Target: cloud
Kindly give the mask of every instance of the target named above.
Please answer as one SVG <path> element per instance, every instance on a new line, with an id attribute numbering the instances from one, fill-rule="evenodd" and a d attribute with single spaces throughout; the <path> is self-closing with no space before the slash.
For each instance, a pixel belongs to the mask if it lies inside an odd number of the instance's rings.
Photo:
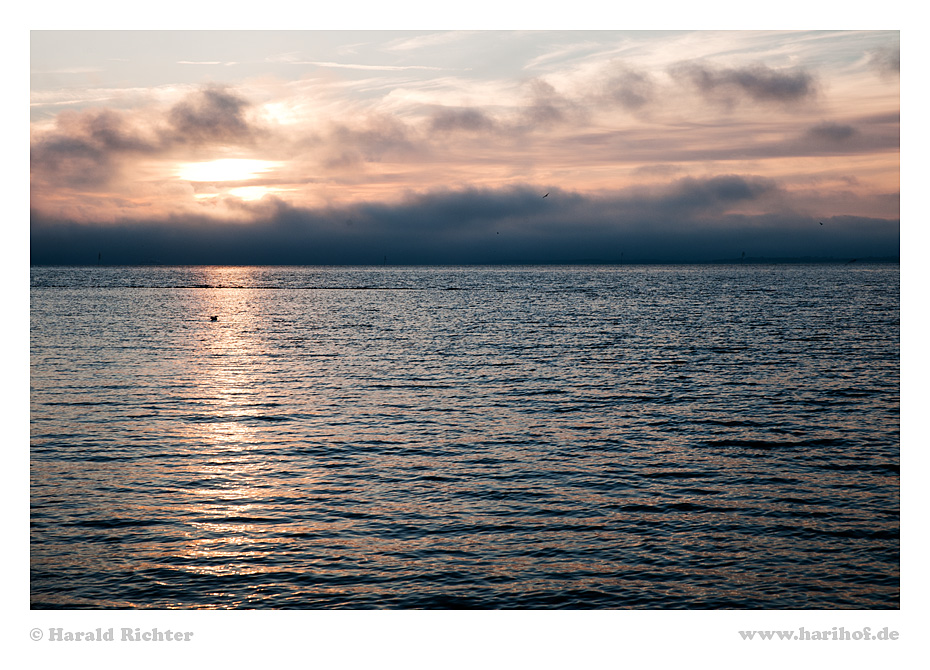
<path id="1" fill-rule="evenodd" d="M 532 60 L 553 55 L 559 45 L 532 33 L 510 34 L 481 33 L 427 58 L 412 49 L 463 38 L 463 33 L 393 33 L 403 40 L 387 45 L 383 34 L 373 34 L 357 56 L 342 56 L 327 40 L 279 39 L 246 57 L 250 78 L 202 86 L 188 84 L 202 69 L 175 65 L 177 58 L 206 54 L 201 49 L 157 60 L 182 81 L 132 89 L 58 89 L 52 94 L 36 91 L 33 127 L 33 205 L 47 215 L 111 222 L 132 216 L 143 203 L 151 212 L 256 218 L 272 216 L 247 208 L 230 213 L 237 200 L 275 194 L 304 214 L 325 203 L 396 202 L 407 189 L 536 183 L 565 189 L 559 204 L 526 215 L 544 230 L 558 230 L 555 211 L 567 217 L 594 212 L 604 200 L 585 199 L 587 209 L 565 210 L 569 192 L 614 194 L 612 202 L 626 220 L 660 225 L 662 217 L 709 221 L 714 217 L 777 212 L 805 188 L 802 210 L 826 216 L 839 210 L 892 218 L 897 212 L 878 196 L 897 189 L 898 122 L 888 115 L 898 109 L 898 82 L 880 79 L 866 68 L 865 50 L 896 41 L 892 36 L 864 34 L 844 48 L 815 53 L 827 35 L 778 35 L 680 34 L 673 38 L 590 33 L 591 44 L 572 44 L 554 60 Z M 188 183 L 185 164 L 223 158 L 264 160 L 278 165 L 257 180 L 203 185 Z M 435 72 L 371 73 L 286 67 L 299 62 L 351 67 L 384 62 L 387 69 L 411 67 L 411 62 L 442 66 L 445 71 L 473 68 L 468 76 L 438 76 Z M 54 103 L 73 104 L 74 92 L 112 95 L 111 109 L 52 116 Z M 835 194 L 840 179 L 857 175 L 858 210 L 846 210 Z M 473 200 L 487 203 L 488 192 L 457 200 L 433 196 L 466 209 Z M 873 61 L 891 67 L 893 51 L 885 49 Z M 545 78 L 530 79 L 542 72 L 521 69 L 529 61 L 545 68 Z M 722 120 L 716 103 L 740 108 Z M 524 206 L 502 191 L 494 191 L 521 212 Z M 581 33 L 560 35 L 556 41 L 588 39 Z M 265 54 L 282 53 L 272 66 L 261 61 Z M 224 70 L 231 78 L 246 74 L 237 68 Z M 779 177 L 767 183 L 750 174 Z M 70 64 L 59 57 L 49 67 Z M 800 64 L 799 68 L 773 67 L 785 63 Z M 808 104 L 822 94 L 824 105 Z M 692 181 L 670 182 L 690 174 Z"/>
<path id="2" fill-rule="evenodd" d="M 457 108 L 443 107 L 432 114 L 430 121 L 430 130 L 434 132 L 452 132 L 456 131 L 481 132 L 493 130 L 496 123 L 482 111 L 476 108 Z"/>
<path id="3" fill-rule="evenodd" d="M 77 119 L 77 124 L 90 141 L 108 152 L 135 153 L 149 153 L 157 150 L 158 144 L 144 138 L 142 129 L 133 126 L 125 114 L 109 109 L 90 110 Z"/>
<path id="4" fill-rule="evenodd" d="M 655 84 L 651 77 L 648 73 L 632 69 L 628 67 L 615 65 L 605 84 L 605 95 L 609 101 L 618 103 L 626 110 L 635 111 L 640 109 L 652 100 L 655 93 Z"/>
<path id="5" fill-rule="evenodd" d="M 814 77 L 801 69 L 776 70 L 763 65 L 753 65 L 740 68 L 718 68 L 708 64 L 699 62 L 683 62 L 672 66 L 669 70 L 672 77 L 693 87 L 706 99 L 730 107 L 742 100 L 765 104 L 770 103 L 786 104 L 801 102 L 813 97 L 816 92 Z"/>
<path id="6" fill-rule="evenodd" d="M 126 220 L 119 225 L 78 224 L 33 213 L 31 228 L 31 259 L 34 264 L 95 262 L 99 252 L 107 263 L 134 263 L 155 260 L 166 263 L 313 264 L 380 263 L 385 256 L 391 263 L 467 263 L 617 261 L 655 260 L 696 262 L 738 257 L 743 250 L 750 256 L 897 256 L 899 241 L 899 221 L 856 216 L 832 217 L 828 226 L 817 226 L 817 218 L 788 211 L 746 214 L 744 204 L 760 201 L 780 191 L 775 183 L 751 176 L 723 175 L 704 179 L 682 179 L 660 189 L 623 191 L 603 198 L 553 189 L 544 200 L 537 188 L 527 185 L 501 189 L 442 190 L 411 194 L 398 204 L 364 203 L 338 208 L 300 208 L 272 198 L 241 206 L 252 222 L 231 224 L 200 216 Z"/>
<path id="7" fill-rule="evenodd" d="M 764 196 L 777 192 L 778 188 L 773 180 L 756 177 L 750 177 L 735 175 L 721 175 L 703 179 L 689 177 L 678 180 L 666 189 L 664 207 L 689 210 L 709 210 L 720 211 L 733 204 L 756 200 Z"/>
<path id="8" fill-rule="evenodd" d="M 56 137 L 44 141 L 32 147 L 31 158 L 33 177 L 40 176 L 57 180 L 60 185 L 76 187 L 100 185 L 106 183 L 115 171 L 114 164 L 107 153 L 87 140 L 67 137 Z"/>
<path id="9" fill-rule="evenodd" d="M 549 83 L 542 79 L 533 79 L 528 83 L 530 90 L 529 102 L 523 109 L 523 117 L 531 126 L 544 128 L 559 124 L 578 114 L 575 106 L 569 99 L 562 95 Z"/>
<path id="10" fill-rule="evenodd" d="M 250 144 L 260 133 L 259 128 L 248 121 L 247 114 L 250 104 L 244 99 L 218 86 L 209 86 L 190 94 L 168 110 L 141 108 L 131 111 L 106 108 L 91 108 L 80 111 L 65 110 L 56 116 L 54 125 L 50 129 L 34 131 L 31 146 L 31 165 L 34 187 L 45 186 L 85 187 L 105 185 L 118 175 L 120 167 L 129 159 L 164 154 L 181 147 L 211 144 Z"/>
<path id="11" fill-rule="evenodd" d="M 832 121 L 823 121 L 807 128 L 796 136 L 785 141 L 759 146 L 758 156 L 830 156 L 882 154 L 891 155 L 898 152 L 900 147 L 900 123 L 896 114 L 886 116 L 865 116 L 852 119 L 847 123 Z"/>
<path id="12" fill-rule="evenodd" d="M 807 131 L 806 136 L 815 141 L 822 141 L 830 143 L 841 143 L 856 136 L 858 132 L 853 126 L 832 122 L 824 122 L 812 127 Z"/>
<path id="13" fill-rule="evenodd" d="M 253 139 L 254 130 L 247 121 L 245 113 L 249 106 L 247 101 L 221 87 L 212 86 L 196 92 L 174 106 L 168 114 L 169 121 L 178 134 L 177 141 L 196 143 L 228 141 L 237 142 L 248 142 Z"/>
<path id="14" fill-rule="evenodd" d="M 895 46 L 872 50 L 869 55 L 869 64 L 882 75 L 900 75 L 900 46 Z"/>
<path id="15" fill-rule="evenodd" d="M 343 167 L 355 165 L 364 162 L 380 162 L 386 157 L 411 155 L 417 151 L 417 145 L 411 138 L 410 132 L 404 123 L 392 116 L 372 114 L 353 125 L 340 123 L 333 126 L 325 145 L 330 154 L 325 163 L 330 167 Z"/>
<path id="16" fill-rule="evenodd" d="M 54 130 L 36 139 L 31 146 L 31 166 L 34 177 L 57 180 L 67 186 L 88 186 L 104 184 L 115 174 L 119 158 L 133 154 L 150 154 L 159 150 L 159 142 L 148 135 L 129 118 L 127 114 L 108 109 L 93 109 L 80 112 L 64 111 L 57 118 Z"/>

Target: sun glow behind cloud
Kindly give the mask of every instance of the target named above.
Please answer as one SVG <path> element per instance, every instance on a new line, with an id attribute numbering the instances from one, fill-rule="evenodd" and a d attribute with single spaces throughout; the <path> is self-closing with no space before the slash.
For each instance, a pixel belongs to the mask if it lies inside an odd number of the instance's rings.
<path id="1" fill-rule="evenodd" d="M 181 163 L 178 167 L 177 176 L 181 179 L 192 182 L 235 182 L 244 181 L 256 178 L 280 166 L 279 162 L 250 159 L 219 159 L 210 161 Z"/>

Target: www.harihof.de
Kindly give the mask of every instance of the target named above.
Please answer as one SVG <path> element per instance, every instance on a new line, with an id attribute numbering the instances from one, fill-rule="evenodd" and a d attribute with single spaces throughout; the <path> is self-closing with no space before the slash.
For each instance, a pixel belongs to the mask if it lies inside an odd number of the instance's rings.
<path id="1" fill-rule="evenodd" d="M 138 628 L 120 628 L 120 641 L 135 642 L 165 642 L 190 641 L 194 633 L 190 631 L 178 631 L 153 629 L 142 631 Z M 66 631 L 62 628 L 49 628 L 48 642 L 60 641 L 115 641 L 114 628 L 103 629 L 99 627 L 92 631 Z"/>

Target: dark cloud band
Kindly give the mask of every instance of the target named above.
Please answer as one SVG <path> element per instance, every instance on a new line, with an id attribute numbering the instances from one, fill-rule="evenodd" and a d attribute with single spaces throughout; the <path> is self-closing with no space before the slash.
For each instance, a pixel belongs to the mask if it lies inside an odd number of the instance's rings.
<path id="1" fill-rule="evenodd" d="M 750 203 L 777 194 L 777 185 L 764 179 L 726 175 L 704 180 L 684 179 L 649 194 L 631 192 L 607 198 L 595 198 L 553 190 L 547 199 L 531 187 L 491 190 L 438 191 L 414 196 L 398 204 L 364 204 L 338 209 L 314 210 L 294 207 L 270 198 L 250 207 L 253 222 L 231 224 L 200 217 L 124 221 L 117 225 L 80 224 L 33 215 L 31 229 L 31 260 L 33 264 L 79 264 L 95 262 L 98 252 L 110 263 L 159 262 L 173 264 L 378 264 L 385 256 L 395 263 L 517 263 L 653 261 L 704 262 L 747 255 L 773 257 L 833 256 L 837 257 L 898 256 L 899 221 L 861 217 L 832 217 L 824 227 L 808 216 L 790 213 L 751 215 L 727 211 L 729 205 Z"/>

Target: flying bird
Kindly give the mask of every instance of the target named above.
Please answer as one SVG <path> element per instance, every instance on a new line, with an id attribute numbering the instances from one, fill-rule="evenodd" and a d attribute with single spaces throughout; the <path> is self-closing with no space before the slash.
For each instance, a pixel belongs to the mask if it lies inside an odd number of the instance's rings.
<path id="1" fill-rule="evenodd" d="M 818 222 L 820 223 L 818 224 L 822 226 L 824 224 L 822 222 Z"/>
<path id="2" fill-rule="evenodd" d="M 542 196 L 543 198 L 548 197 L 549 193 L 548 192 L 543 196 Z"/>

